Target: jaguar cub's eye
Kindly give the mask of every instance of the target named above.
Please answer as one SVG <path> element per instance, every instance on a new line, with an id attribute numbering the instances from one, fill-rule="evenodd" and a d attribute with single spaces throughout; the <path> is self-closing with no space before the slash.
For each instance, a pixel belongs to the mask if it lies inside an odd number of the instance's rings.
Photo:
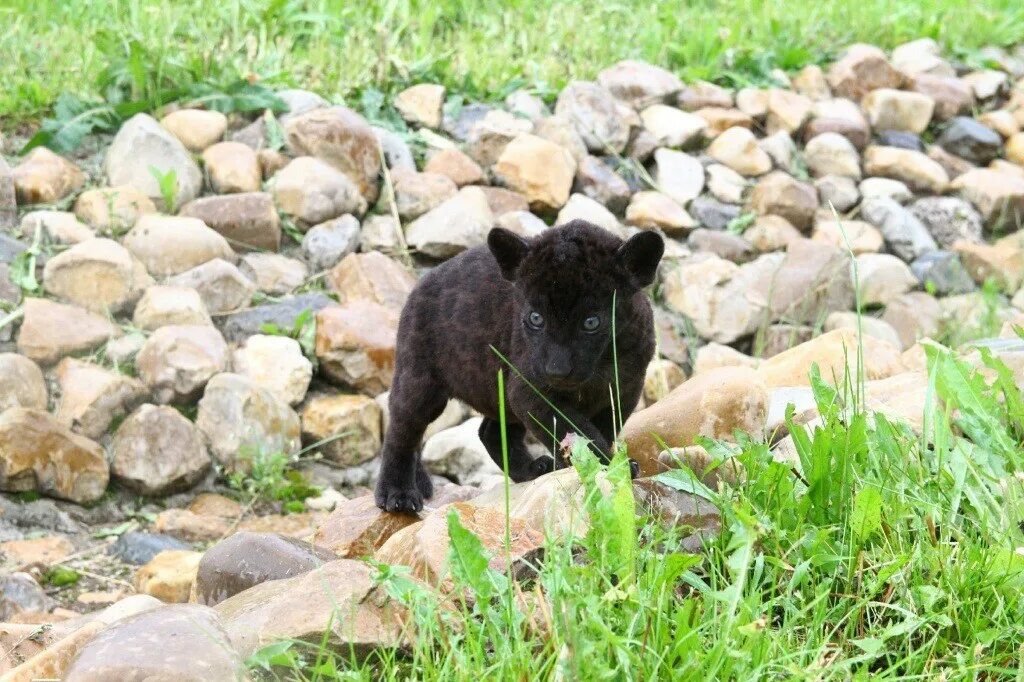
<path id="1" fill-rule="evenodd" d="M 598 329 L 600 325 L 600 318 L 595 315 L 586 318 L 583 322 L 583 329 L 588 332 L 592 332 Z"/>
<path id="2" fill-rule="evenodd" d="M 528 318 L 528 322 L 532 327 L 536 329 L 540 329 L 544 324 L 544 319 L 542 315 L 535 311 L 529 314 Z"/>

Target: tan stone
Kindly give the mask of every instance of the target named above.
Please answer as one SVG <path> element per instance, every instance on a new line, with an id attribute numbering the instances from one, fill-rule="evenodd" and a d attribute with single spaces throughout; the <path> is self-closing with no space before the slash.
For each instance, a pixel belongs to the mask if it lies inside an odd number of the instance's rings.
<path id="1" fill-rule="evenodd" d="M 394 371 L 398 316 L 392 311 L 371 301 L 354 300 L 342 306 L 330 306 L 317 313 L 316 353 L 327 376 L 371 395 L 376 395 L 386 390 L 390 386 Z"/>
<path id="2" fill-rule="evenodd" d="M 865 253 L 857 256 L 856 261 L 861 304 L 865 306 L 885 305 L 890 301 L 918 286 L 919 282 L 905 263 L 894 255 L 881 253 Z"/>
<path id="3" fill-rule="evenodd" d="M 802 234 L 787 220 L 780 216 L 766 215 L 757 217 L 754 224 L 744 232 L 743 238 L 750 243 L 759 252 L 766 253 L 783 250 L 792 242 L 802 238 Z"/>
<path id="4" fill-rule="evenodd" d="M 829 84 L 836 95 L 858 101 L 870 91 L 880 88 L 898 88 L 902 85 L 903 77 L 888 61 L 883 51 L 877 47 L 865 44 L 854 44 L 847 48 L 841 58 L 830 66 L 827 76 Z"/>
<path id="5" fill-rule="evenodd" d="M 877 130 L 890 130 L 907 131 L 919 134 L 925 130 L 930 122 L 935 108 L 935 101 L 929 96 L 920 93 L 883 88 L 870 91 L 862 100 L 862 106 L 866 113 L 870 124 Z"/>
<path id="6" fill-rule="evenodd" d="M 122 311 L 136 301 L 152 280 L 142 263 L 133 257 L 129 251 L 116 242 L 108 239 L 99 238 L 81 242 L 48 260 L 44 269 L 43 286 L 47 293 L 96 313 L 114 313 Z"/>
<path id="7" fill-rule="evenodd" d="M 662 229 L 668 234 L 685 234 L 698 225 L 686 210 L 670 197 L 660 192 L 654 191 L 642 191 L 634 194 L 631 199 L 626 211 L 626 220 L 627 224 L 646 229 Z"/>
<path id="8" fill-rule="evenodd" d="M 656 358 L 650 362 L 646 370 L 643 394 L 644 401 L 648 405 L 655 403 L 687 379 L 685 371 L 677 364 L 667 359 Z"/>
<path id="9" fill-rule="evenodd" d="M 53 203 L 57 202 L 83 186 L 85 182 L 85 175 L 75 164 L 43 147 L 35 147 L 11 172 L 18 205 Z"/>
<path id="10" fill-rule="evenodd" d="M 327 281 L 329 288 L 337 294 L 339 303 L 343 304 L 357 300 L 371 301 L 386 307 L 398 315 L 416 282 L 415 277 L 402 265 L 378 252 L 369 253 L 349 254 L 327 273 Z"/>
<path id="11" fill-rule="evenodd" d="M 239 142 L 219 142 L 205 149 L 202 155 L 204 166 L 210 186 L 217 194 L 259 192 L 262 182 L 262 170 L 255 150 Z"/>
<path id="12" fill-rule="evenodd" d="M 896 329 L 904 348 L 908 348 L 914 345 L 920 338 L 933 337 L 939 332 L 942 310 L 937 300 L 929 294 L 922 292 L 912 292 L 898 297 L 889 302 L 882 318 Z"/>
<path id="13" fill-rule="evenodd" d="M 212 321 L 198 292 L 194 288 L 157 285 L 147 287 L 135 308 L 132 320 L 133 325 L 144 331 L 154 331 L 160 327 L 174 325 L 212 325 Z"/>
<path id="14" fill-rule="evenodd" d="M 193 152 L 200 152 L 222 139 L 227 127 L 227 118 L 222 112 L 193 109 L 182 109 L 171 113 L 161 119 L 160 124 L 169 131 L 189 150 Z"/>
<path id="15" fill-rule="evenodd" d="M 949 182 L 948 174 L 940 164 L 918 151 L 900 148 L 879 146 L 875 145 L 867 148 L 864 155 L 864 170 L 867 175 L 887 177 L 902 181 L 915 191 L 940 194 L 945 191 Z"/>
<path id="16" fill-rule="evenodd" d="M 66 356 L 91 351 L 120 334 L 120 330 L 106 319 L 76 306 L 62 304 L 39 298 L 27 298 L 24 303 L 24 314 L 17 340 L 18 352 L 43 365 L 53 364 Z"/>
<path id="17" fill-rule="evenodd" d="M 813 104 L 811 99 L 797 92 L 773 87 L 769 92 L 768 103 L 767 128 L 769 133 L 783 130 L 794 135 L 804 124 L 810 116 Z"/>
<path id="18" fill-rule="evenodd" d="M 24 570 L 33 566 L 48 566 L 61 561 L 75 551 L 74 545 L 66 538 L 62 536 L 47 536 L 36 538 L 17 540 L 12 540 L 0 543 L 0 557 L 5 571 L 15 571 Z"/>
<path id="19" fill-rule="evenodd" d="M 560 209 L 568 199 L 577 164 L 567 150 L 553 143 L 531 134 L 522 134 L 513 139 L 501 153 L 494 168 L 495 175 L 508 187 L 525 195 L 534 210 L 548 211 Z"/>
<path id="20" fill-rule="evenodd" d="M 196 218 L 146 214 L 141 217 L 123 240 L 123 245 L 143 263 L 147 272 L 156 277 L 175 275 L 217 258 L 233 262 L 236 256 L 224 237 Z"/>
<path id="21" fill-rule="evenodd" d="M 446 91 L 444 85 L 432 84 L 418 84 L 405 89 L 397 94 L 394 100 L 395 107 L 407 122 L 434 129 L 440 128 L 442 120 L 442 109 Z"/>
<path id="22" fill-rule="evenodd" d="M 218 540 L 227 535 L 232 531 L 236 519 L 210 515 L 201 515 L 188 510 L 172 508 L 159 513 L 155 519 L 152 527 L 154 532 L 170 535 L 187 542 L 210 542 Z"/>
<path id="23" fill-rule="evenodd" d="M 352 110 L 342 106 L 317 109 L 290 118 L 285 124 L 288 148 L 294 156 L 308 155 L 320 158 L 350 178 L 367 202 L 371 204 L 377 200 L 379 191 L 378 178 L 381 168 L 380 146 L 374 133 L 364 118 Z"/>
<path id="24" fill-rule="evenodd" d="M 820 219 L 816 220 L 812 236 L 813 240 L 833 246 L 842 250 L 850 250 L 853 254 L 876 253 L 881 251 L 884 244 L 884 240 L 880 231 L 869 223 L 858 220 L 836 220 L 832 218 Z"/>
<path id="25" fill-rule="evenodd" d="M 278 210 L 307 225 L 315 225 L 348 214 L 360 216 L 367 211 L 367 202 L 356 183 L 346 174 L 323 160 L 309 156 L 302 156 L 291 161 L 274 176 L 272 193 Z"/>
<path id="26" fill-rule="evenodd" d="M 419 521 L 419 517 L 413 514 L 384 512 L 377 507 L 372 494 L 340 502 L 335 509 L 317 529 L 312 539 L 313 544 L 329 549 L 342 558 L 360 558 L 374 555 L 393 534 Z"/>
<path id="27" fill-rule="evenodd" d="M 91 228 L 79 221 L 73 213 L 63 211 L 45 210 L 36 210 L 25 214 L 21 221 L 19 228 L 22 235 L 27 239 L 33 239 L 38 233 L 42 241 L 58 245 L 74 245 L 95 238 L 96 234 Z"/>
<path id="28" fill-rule="evenodd" d="M 279 251 L 281 236 L 280 220 L 271 195 L 263 192 L 251 192 L 199 198 L 184 205 L 178 213 L 182 216 L 196 218 L 225 238 L 233 249 L 241 251 L 254 249 L 258 250 Z"/>
<path id="29" fill-rule="evenodd" d="M 797 92 L 813 101 L 818 101 L 831 98 L 832 94 L 824 72 L 817 64 L 808 64 L 792 78 L 792 87 Z"/>
<path id="30" fill-rule="evenodd" d="M 823 380 L 842 387 L 848 368 L 855 371 L 858 360 L 858 347 L 863 348 L 864 378 L 869 380 L 885 378 L 904 371 L 899 351 L 889 343 L 866 335 L 859 344 L 856 331 L 849 329 L 838 329 L 824 334 L 762 362 L 757 371 L 768 387 L 797 386 L 809 385 L 811 366 L 817 364 Z"/>
<path id="31" fill-rule="evenodd" d="M 74 205 L 74 212 L 78 219 L 101 233 L 118 233 L 133 227 L 141 215 L 156 212 L 156 207 L 150 198 L 131 185 L 118 186 L 88 190 L 79 195 Z"/>
<path id="32" fill-rule="evenodd" d="M 306 405 L 301 414 L 303 438 L 309 445 L 329 441 L 317 448 L 327 459 L 341 466 L 355 466 L 376 457 L 381 447 L 381 409 L 373 399 L 366 396 L 342 394 L 312 398 Z"/>
<path id="33" fill-rule="evenodd" d="M 43 410 L 47 409 L 48 393 L 42 370 L 32 360 L 16 353 L 0 353 L 0 414 L 8 408 L 19 407 L 34 408 Z"/>
<path id="34" fill-rule="evenodd" d="M 958 78 L 946 76 L 923 74 L 919 74 L 910 79 L 910 90 L 931 97 L 935 103 L 934 114 L 936 119 L 944 121 L 963 114 L 969 114 L 974 106 L 975 100 L 973 90 L 969 84 Z"/>
<path id="35" fill-rule="evenodd" d="M 1016 227 L 1024 213 L 1024 178 L 1006 173 L 988 169 L 976 169 L 959 176 L 951 183 L 951 189 L 956 190 L 978 209 L 990 229 L 995 229 L 1005 225 Z"/>
<path id="36" fill-rule="evenodd" d="M 460 150 L 453 148 L 446 148 L 438 151 L 430 156 L 424 168 L 424 172 L 440 174 L 447 176 L 459 187 L 477 184 L 485 181 L 485 175 L 479 164 Z"/>
<path id="37" fill-rule="evenodd" d="M 772 161 L 768 154 L 757 145 L 757 140 L 751 131 L 740 127 L 734 127 L 728 129 L 716 138 L 706 150 L 709 156 L 742 175 L 749 176 L 763 175 L 772 169 Z"/>
<path id="38" fill-rule="evenodd" d="M 70 358 L 66 358 L 57 365 L 55 372 L 60 394 L 60 399 L 55 416 L 60 422 L 88 438 L 99 439 L 105 434 L 112 423 L 128 414 L 147 398 L 148 392 L 145 385 L 136 379 L 105 368 L 99 365 Z"/>
<path id="39" fill-rule="evenodd" d="M 692 114 L 704 120 L 705 125 L 701 135 L 708 140 L 712 140 L 731 128 L 738 127 L 752 129 L 754 124 L 753 118 L 739 109 L 716 107 L 703 107 Z"/>
<path id="40" fill-rule="evenodd" d="M 160 403 L 167 403 L 192 400 L 200 394 L 210 378 L 227 367 L 228 349 L 223 337 L 215 328 L 207 325 L 170 325 L 158 328 L 147 340 L 138 354 L 136 363 L 140 377 L 153 393 L 154 399 Z"/>
<path id="41" fill-rule="evenodd" d="M 953 251 L 959 254 L 965 269 L 979 285 L 991 279 L 1001 289 L 1009 295 L 1016 293 L 1024 283 L 1024 250 L 1017 242 L 1001 240 L 993 244 L 980 244 L 964 240 L 957 240 L 953 246 Z"/>
<path id="42" fill-rule="evenodd" d="M 813 185 L 799 181 L 782 171 L 775 171 L 762 178 L 754 188 L 748 201 L 751 210 L 760 215 L 777 215 L 783 217 L 799 230 L 805 230 L 809 228 L 818 205 L 817 192 Z"/>

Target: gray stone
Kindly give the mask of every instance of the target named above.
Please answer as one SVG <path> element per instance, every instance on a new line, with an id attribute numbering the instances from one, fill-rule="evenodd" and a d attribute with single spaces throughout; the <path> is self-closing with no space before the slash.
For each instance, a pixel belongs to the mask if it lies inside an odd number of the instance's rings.
<path id="1" fill-rule="evenodd" d="M 179 205 L 189 202 L 201 193 L 203 181 L 202 173 L 189 152 L 179 140 L 148 114 L 139 113 L 124 123 L 114 138 L 107 152 L 105 163 L 106 175 L 111 186 L 131 185 L 147 196 L 159 207 L 163 207 L 164 199 L 157 179 L 150 168 L 156 168 L 161 173 L 174 172 L 176 181 L 176 200 Z"/>
<path id="2" fill-rule="evenodd" d="M 211 460 L 201 433 L 193 424 L 174 408 L 147 404 L 140 407 L 127 417 L 118 428 L 113 438 L 111 472 L 114 477 L 129 489 L 144 495 L 160 495 L 187 490 L 204 476 L 211 466 Z"/>
<path id="3" fill-rule="evenodd" d="M 15 187 L 13 177 L 9 166 L 2 156 L 0 156 L 0 230 L 8 230 L 12 229 L 16 226 L 17 216 L 17 209 Z"/>
<path id="4" fill-rule="evenodd" d="M 406 142 L 396 134 L 383 128 L 372 126 L 372 130 L 378 141 L 383 151 L 387 167 L 391 170 L 404 169 L 415 171 L 417 167 L 411 150 Z"/>
<path id="5" fill-rule="evenodd" d="M 168 535 L 153 533 L 132 531 L 122 534 L 110 548 L 109 553 L 125 563 L 138 566 L 146 564 L 161 552 L 179 550 L 192 550 L 191 545 Z"/>
<path id="6" fill-rule="evenodd" d="M 885 197 L 871 197 L 863 200 L 861 206 L 862 217 L 881 231 L 889 248 L 904 261 L 909 262 L 926 252 L 937 250 L 938 246 L 926 227 L 913 213 L 893 200 Z"/>
<path id="7" fill-rule="evenodd" d="M 878 132 L 877 137 L 877 143 L 882 146 L 892 147 L 912 150 L 920 152 L 924 152 L 924 145 L 921 139 L 917 134 L 905 131 L 887 130 Z"/>
<path id="8" fill-rule="evenodd" d="M 964 267 L 958 254 L 948 251 L 941 250 L 924 253 L 911 263 L 911 271 L 926 288 L 932 288 L 937 295 L 946 296 L 973 292 L 977 287 L 973 279 Z"/>
<path id="9" fill-rule="evenodd" d="M 860 193 L 854 180 L 850 177 L 831 175 L 827 175 L 814 181 L 814 185 L 817 190 L 821 206 L 827 208 L 831 205 L 840 213 L 845 212 L 854 207 L 860 199 Z"/>
<path id="10" fill-rule="evenodd" d="M 573 192 L 582 194 L 602 204 L 614 213 L 621 214 L 625 211 L 631 195 L 630 187 L 623 178 L 616 173 L 611 167 L 599 158 L 588 155 L 578 163 Z"/>
<path id="11" fill-rule="evenodd" d="M 940 247 L 944 249 L 951 249 L 957 240 L 964 240 L 977 243 L 982 243 L 983 226 L 980 214 L 968 201 L 955 197 L 925 197 L 916 201 L 908 208 L 924 224 Z"/>
<path id="12" fill-rule="evenodd" d="M 999 134 L 972 118 L 964 116 L 960 116 L 952 119 L 939 137 L 937 143 L 944 149 L 949 152 L 978 165 L 986 165 L 997 156 L 1002 145 L 1002 139 Z"/>
<path id="13" fill-rule="evenodd" d="M 255 284 L 250 280 L 234 265 L 220 258 L 216 258 L 166 280 L 166 285 L 194 289 L 199 293 L 205 307 L 210 314 L 216 315 L 233 311 L 248 306 L 256 289 Z"/>
<path id="14" fill-rule="evenodd" d="M 316 292 L 291 297 L 276 303 L 260 305 L 224 316 L 219 316 L 216 320 L 226 340 L 232 343 L 240 342 L 252 335 L 262 333 L 263 325 L 272 325 L 281 329 L 292 329 L 297 318 L 306 310 L 314 314 L 323 308 L 336 303 L 323 293 Z"/>
<path id="15" fill-rule="evenodd" d="M 17 614 L 26 612 L 33 613 L 42 613 L 47 612 L 56 606 L 56 602 L 50 598 L 34 578 L 27 573 L 18 572 L 4 576 L 0 576 L 0 621 L 9 621 Z"/>
<path id="16" fill-rule="evenodd" d="M 472 103 L 455 108 L 450 111 L 446 109 L 443 116 L 442 127 L 445 132 L 459 142 L 466 142 L 474 125 L 485 117 L 494 108 L 490 105 L 479 103 Z"/>
<path id="17" fill-rule="evenodd" d="M 329 102 L 319 95 L 310 91 L 299 89 L 285 89 L 275 93 L 284 103 L 287 109 L 286 113 L 282 114 L 280 118 L 282 123 L 286 122 L 292 118 L 315 109 L 329 106 Z"/>
<path id="18" fill-rule="evenodd" d="M 629 140 L 630 125 L 623 112 L 611 92 L 596 83 L 581 81 L 570 82 L 561 92 L 556 103 L 555 113 L 568 119 L 582 138 L 590 151 L 621 153 Z"/>
<path id="19" fill-rule="evenodd" d="M 699 196 L 692 201 L 689 206 L 689 213 L 702 225 L 711 230 L 723 230 L 727 228 L 730 222 L 741 215 L 741 207 L 734 204 L 728 204 L 708 196 Z"/>
<path id="20" fill-rule="evenodd" d="M 330 269 L 346 256 L 356 251 L 360 242 L 360 223 L 353 215 L 346 215 L 312 227 L 304 236 L 302 242 L 302 251 L 311 271 L 317 273 Z"/>
<path id="21" fill-rule="evenodd" d="M 28 248 L 26 244 L 0 231 L 0 263 L 9 263 L 14 260 L 17 256 Z"/>

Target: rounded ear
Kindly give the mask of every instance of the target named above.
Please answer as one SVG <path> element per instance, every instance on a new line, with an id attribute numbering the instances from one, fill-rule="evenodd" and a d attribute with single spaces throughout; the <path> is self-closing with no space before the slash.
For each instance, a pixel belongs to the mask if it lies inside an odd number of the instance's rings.
<path id="1" fill-rule="evenodd" d="M 650 231 L 641 231 L 626 241 L 616 252 L 616 260 L 622 267 L 626 274 L 629 284 L 637 289 L 641 289 L 653 283 L 655 279 L 658 265 L 664 253 L 664 243 L 662 238 L 658 233 Z"/>
<path id="2" fill-rule="evenodd" d="M 502 228 L 494 228 L 489 232 L 487 240 L 489 249 L 496 260 L 505 278 L 510 281 L 514 281 L 520 264 L 528 251 L 529 245 L 527 241 L 509 230 Z"/>

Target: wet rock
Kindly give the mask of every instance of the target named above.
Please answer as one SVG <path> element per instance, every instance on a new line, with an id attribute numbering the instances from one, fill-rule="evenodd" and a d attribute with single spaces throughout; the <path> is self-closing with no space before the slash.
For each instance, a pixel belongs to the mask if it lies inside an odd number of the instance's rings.
<path id="1" fill-rule="evenodd" d="M 936 250 L 938 246 L 926 227 L 914 214 L 893 200 L 881 197 L 871 197 L 862 201 L 861 214 L 865 220 L 879 229 L 884 237 L 888 246 L 894 253 L 905 261 L 909 262 L 926 252 Z"/>
<path id="2" fill-rule="evenodd" d="M 108 465 L 102 448 L 94 442 L 67 429 L 55 418 L 41 410 L 17 407 L 8 409 L 0 415 L 0 489 L 10 492 L 36 491 L 54 497 L 80 503 L 92 502 L 100 498 L 105 490 L 109 476 Z"/>
<path id="3" fill-rule="evenodd" d="M 304 399 L 312 377 L 313 369 L 311 362 L 305 357 L 298 342 L 292 338 L 279 336 L 253 335 L 233 351 L 232 360 L 233 371 L 243 376 L 289 404 L 296 405 Z"/>
<path id="4" fill-rule="evenodd" d="M 33 361 L 16 353 L 0 353 L 0 414 L 9 408 L 22 407 L 43 410 L 47 409 L 48 394 L 42 371 Z"/>
<path id="5" fill-rule="evenodd" d="M 149 610 L 121 621 L 101 632 L 84 645 L 70 666 L 64 679 L 70 682 L 100 682 L 104 680 L 151 680 L 172 679 L 182 682 L 199 682 L 208 680 L 243 681 L 247 676 L 242 657 L 234 651 L 222 624 L 214 612 L 204 606 L 183 604 Z"/>
<path id="6" fill-rule="evenodd" d="M 302 242 L 302 252 L 310 268 L 315 274 L 331 268 L 349 254 L 354 252 L 359 248 L 360 238 L 360 225 L 358 220 L 349 214 L 312 227 L 304 236 Z"/>
<path id="7" fill-rule="evenodd" d="M 767 411 L 768 394 L 763 381 L 754 370 L 747 368 L 720 368 L 699 374 L 674 389 L 654 405 L 634 413 L 623 427 L 620 437 L 627 445 L 630 456 L 640 464 L 641 475 L 653 475 L 662 469 L 657 458 L 666 444 L 671 447 L 692 445 L 697 437 L 732 439 L 735 432 L 757 433 L 763 430 Z"/>
<path id="8" fill-rule="evenodd" d="M 367 203 L 374 203 L 379 195 L 378 178 L 381 168 L 380 154 L 377 139 L 367 122 L 358 114 L 342 105 L 328 108 L 315 109 L 289 119 L 285 125 L 288 149 L 295 156 L 308 156 L 317 157 L 344 174 L 353 182 Z M 356 211 L 346 210 L 310 222 L 321 222 L 331 217 Z"/>
<path id="9" fill-rule="evenodd" d="M 247 459 L 259 454 L 269 455 L 276 453 L 291 454 L 300 449 L 300 423 L 297 415 L 283 400 L 240 374 L 222 373 L 213 377 L 207 384 L 202 398 L 199 402 L 196 425 L 206 436 L 211 454 L 218 463 L 230 470 L 245 470 L 252 464 Z"/>
<path id="10" fill-rule="evenodd" d="M 253 191 L 222 196 L 204 197 L 188 203 L 181 208 L 180 215 L 200 219 L 208 226 L 224 237 L 235 250 L 261 250 L 276 251 L 280 249 L 281 234 L 280 221 L 271 196 L 265 192 Z"/>
<path id="11" fill-rule="evenodd" d="M 831 384 L 841 386 L 848 368 L 853 367 L 858 356 L 858 347 L 862 346 L 863 370 L 866 379 L 882 379 L 904 371 L 898 348 L 871 336 L 864 336 L 859 343 L 857 331 L 849 329 L 835 329 L 762 362 L 757 371 L 761 378 L 769 387 L 796 386 L 808 386 L 812 363 L 818 365 L 822 378 Z"/>
<path id="12" fill-rule="evenodd" d="M 158 207 L 173 211 L 173 207 L 165 207 L 163 197 L 158 180 L 150 169 L 155 168 L 163 175 L 173 172 L 176 180 L 176 199 L 179 204 L 187 203 L 200 194 L 202 186 L 202 173 L 189 152 L 176 137 L 146 114 L 137 114 L 122 125 L 109 148 L 104 162 L 108 181 L 111 186 L 130 185 L 146 196 Z"/>
<path id="13" fill-rule="evenodd" d="M 129 251 L 116 242 L 108 239 L 90 239 L 74 246 L 48 260 L 43 270 L 43 286 L 47 293 L 96 313 L 108 313 L 121 311 L 136 301 L 143 291 L 152 281 L 141 262 L 133 258 Z"/>
<path id="14" fill-rule="evenodd" d="M 201 432 L 175 409 L 166 406 L 142 405 L 120 425 L 113 439 L 111 472 L 120 483 L 135 492 L 145 495 L 163 495 L 186 490 L 199 481 L 210 468 L 211 460 Z"/>
<path id="15" fill-rule="evenodd" d="M 114 421 L 122 418 L 145 400 L 148 395 L 145 385 L 136 379 L 105 368 L 93 363 L 66 358 L 57 365 L 55 372 L 60 398 L 55 417 L 76 432 L 93 439 L 100 439 Z"/>
<path id="16" fill-rule="evenodd" d="M 916 201 L 909 207 L 911 212 L 923 223 L 941 248 L 948 249 L 958 240 L 981 242 L 983 233 L 981 216 L 967 201 L 954 197 L 925 197 Z"/>
<path id="17" fill-rule="evenodd" d="M 268 581 L 285 579 L 304 574 L 337 558 L 333 553 L 298 540 L 269 533 L 256 533 L 243 531 L 226 538 L 207 550 L 199 564 L 195 585 L 195 595 L 197 603 L 213 606 L 250 588 Z"/>
<path id="18" fill-rule="evenodd" d="M 303 156 L 293 160 L 273 177 L 272 195 L 278 210 L 307 225 L 318 224 L 346 214 L 363 215 L 368 205 L 357 184 L 346 174 L 323 160 L 309 156 Z"/>
<path id="19" fill-rule="evenodd" d="M 136 362 L 140 378 L 149 387 L 156 402 L 164 404 L 188 402 L 197 398 L 211 377 L 225 369 L 228 362 L 228 349 L 223 337 L 215 328 L 205 325 L 170 325 L 158 328 L 147 340 L 138 354 Z"/>
<path id="20" fill-rule="evenodd" d="M 318 396 L 310 399 L 302 411 L 301 416 L 303 440 L 309 445 L 324 443 L 317 449 L 329 460 L 339 465 L 348 467 L 364 463 L 376 457 L 380 450 L 382 437 L 381 408 L 372 398 L 360 395 L 345 395 Z"/>
<path id="21" fill-rule="evenodd" d="M 204 263 L 165 280 L 167 285 L 177 287 L 194 289 L 198 292 L 206 309 L 210 314 L 217 315 L 230 312 L 248 306 L 256 289 L 255 284 L 241 273 L 235 265 L 220 258 L 215 258 Z"/>
<path id="22" fill-rule="evenodd" d="M 486 194 L 478 187 L 467 187 L 462 189 L 453 197 L 409 224 L 406 230 L 406 236 L 409 246 L 426 255 L 436 258 L 448 258 L 466 249 L 485 243 L 487 233 L 494 224 L 494 215 L 488 203 Z"/>
<path id="23" fill-rule="evenodd" d="M 120 334 L 120 330 L 106 319 L 76 306 L 62 304 L 39 298 L 25 299 L 23 318 L 17 338 L 17 348 L 19 353 L 42 365 L 50 365 L 69 355 L 90 352 Z"/>
<path id="24" fill-rule="evenodd" d="M 149 562 L 160 553 L 166 551 L 190 550 L 189 545 L 173 537 L 145 532 L 131 531 L 120 535 L 110 549 L 110 553 L 124 563 L 137 566 L 143 565 Z"/>
<path id="25" fill-rule="evenodd" d="M 156 277 L 164 277 L 178 274 L 217 258 L 234 261 L 235 255 L 225 238 L 200 220 L 195 218 L 148 214 L 142 216 L 123 240 L 123 245 L 144 265 L 147 272 Z"/>
<path id="26" fill-rule="evenodd" d="M 10 176 L 13 181 L 18 205 L 56 203 L 81 187 L 85 182 L 85 175 L 75 164 L 44 147 L 36 147 L 15 167 L 11 170 Z"/>
<path id="27" fill-rule="evenodd" d="M 419 516 L 412 514 L 384 512 L 377 507 L 372 494 L 353 499 L 341 501 L 327 518 L 317 529 L 313 539 L 314 545 L 329 549 L 340 558 L 359 558 L 372 555 L 395 533 L 419 521 Z"/>

